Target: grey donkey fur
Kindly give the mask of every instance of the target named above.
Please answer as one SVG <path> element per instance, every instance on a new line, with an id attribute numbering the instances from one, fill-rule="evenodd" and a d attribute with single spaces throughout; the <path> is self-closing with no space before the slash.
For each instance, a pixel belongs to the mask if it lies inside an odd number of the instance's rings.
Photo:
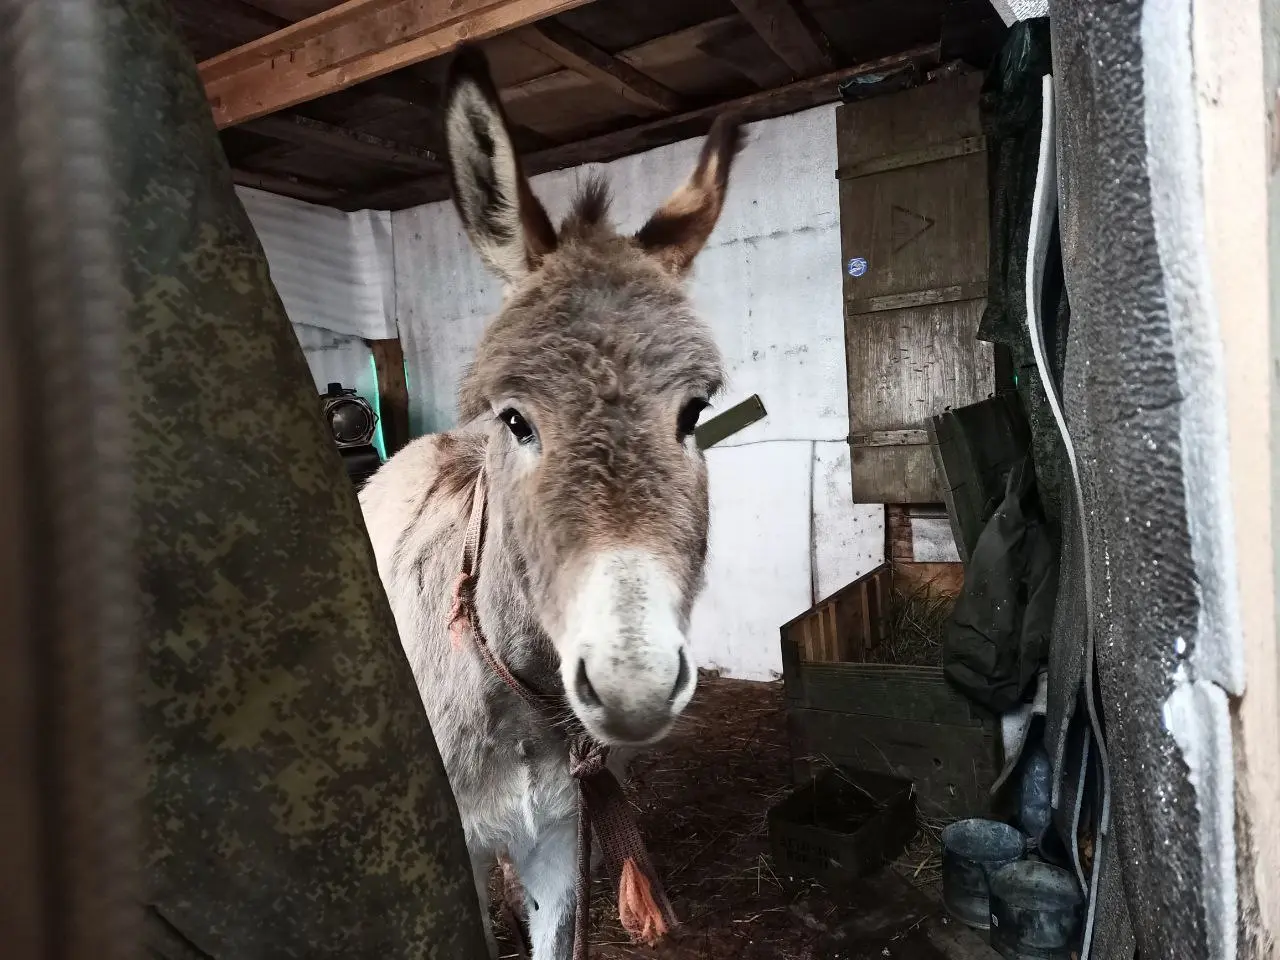
<path id="1" fill-rule="evenodd" d="M 446 90 L 446 130 L 456 206 L 476 250 L 507 285 L 503 307 L 489 325 L 460 388 L 461 430 L 420 438 L 391 459 L 362 491 L 362 505 L 381 575 L 459 806 L 483 905 L 487 905 L 486 882 L 497 857 L 508 856 L 524 887 L 534 960 L 564 960 L 571 955 L 574 910 L 576 794 L 563 733 L 532 712 L 486 668 L 473 649 L 450 643 L 450 608 L 476 477 L 483 467 L 489 484 L 488 527 L 476 594 L 481 630 L 512 671 L 536 689 L 560 695 L 589 732 L 614 748 L 633 749 L 663 738 L 692 695 L 697 673 L 686 639 L 690 610 L 702 582 L 708 527 L 707 467 L 691 435 L 699 414 L 721 385 L 721 362 L 708 328 L 692 311 L 682 280 L 719 216 L 739 135 L 736 123 L 722 119 L 711 130 L 692 175 L 635 236 L 618 235 L 607 221 L 607 194 L 599 181 L 587 186 L 557 232 L 523 176 L 483 56 L 466 49 L 455 58 Z"/>

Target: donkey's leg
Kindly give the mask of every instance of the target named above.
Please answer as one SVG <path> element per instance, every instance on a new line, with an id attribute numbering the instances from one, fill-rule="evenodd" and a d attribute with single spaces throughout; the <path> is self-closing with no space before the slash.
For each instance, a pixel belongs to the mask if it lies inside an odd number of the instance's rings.
<path id="1" fill-rule="evenodd" d="M 570 960 L 573 946 L 577 865 L 576 847 L 577 837 L 576 817 L 570 817 L 548 828 L 531 851 L 516 861 L 516 868 L 524 887 L 532 950 L 532 960 Z"/>
<path id="2" fill-rule="evenodd" d="M 490 903 L 489 886 L 492 870 L 497 861 L 495 855 L 488 851 L 473 851 L 471 855 L 472 870 L 478 897 L 485 936 L 491 960 L 499 960 L 499 950 L 493 927 Z"/>

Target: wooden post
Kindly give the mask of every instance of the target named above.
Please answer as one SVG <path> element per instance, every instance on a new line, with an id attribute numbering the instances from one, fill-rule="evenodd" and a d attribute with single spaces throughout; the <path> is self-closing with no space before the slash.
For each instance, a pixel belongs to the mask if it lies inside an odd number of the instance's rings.
<path id="1" fill-rule="evenodd" d="M 388 459 L 407 444 L 410 438 L 409 419 L 409 400 L 402 345 L 398 338 L 368 340 L 374 357 L 378 388 L 379 412 L 386 454 Z"/>

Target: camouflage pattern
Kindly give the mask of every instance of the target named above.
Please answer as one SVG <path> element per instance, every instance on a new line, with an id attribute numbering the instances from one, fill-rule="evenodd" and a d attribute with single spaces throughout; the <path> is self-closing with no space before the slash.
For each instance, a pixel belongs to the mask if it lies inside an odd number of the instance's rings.
<path id="1" fill-rule="evenodd" d="M 147 765 L 144 873 L 151 957 L 481 959 L 487 952 L 457 811 L 384 595 L 353 492 L 320 418 L 312 380 L 269 276 L 264 256 L 234 191 L 197 74 L 172 21 L 167 0 L 102 0 L 108 16 L 115 164 L 126 187 L 117 211 L 130 305 L 127 348 L 143 592 L 141 722 Z"/>

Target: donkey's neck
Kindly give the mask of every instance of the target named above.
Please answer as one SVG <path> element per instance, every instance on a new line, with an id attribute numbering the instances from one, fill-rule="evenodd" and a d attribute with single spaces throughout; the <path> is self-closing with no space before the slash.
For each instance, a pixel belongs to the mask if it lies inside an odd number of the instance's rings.
<path id="1" fill-rule="evenodd" d="M 518 677 L 538 692 L 559 697 L 563 690 L 559 669 L 559 661 L 553 645 L 534 615 L 526 563 L 509 523 L 490 492 L 487 528 L 481 558 L 476 598 L 480 626 L 493 650 Z"/>

